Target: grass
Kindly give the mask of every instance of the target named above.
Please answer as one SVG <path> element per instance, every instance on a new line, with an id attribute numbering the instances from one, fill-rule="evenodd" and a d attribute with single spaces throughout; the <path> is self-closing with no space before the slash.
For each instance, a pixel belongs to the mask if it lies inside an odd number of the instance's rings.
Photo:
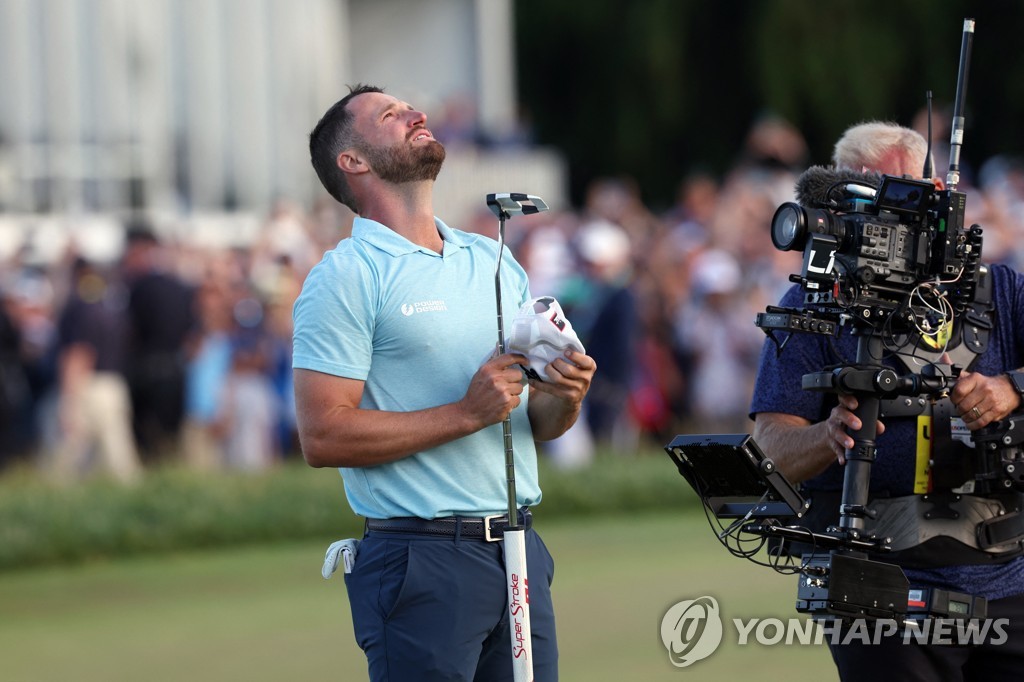
<path id="1" fill-rule="evenodd" d="M 28 568 L 0 574 L 0 679 L 16 681 L 153 681 L 365 679 L 365 661 L 353 641 L 346 594 L 340 575 L 324 582 L 319 573 L 326 542 L 304 542 L 98 560 L 75 565 Z M 556 558 L 555 594 L 561 654 L 561 679 L 569 682 L 707 680 L 739 679 L 756 670 L 760 682 L 836 679 L 828 651 L 816 646 L 738 646 L 731 618 L 794 617 L 795 580 L 730 556 L 720 547 L 702 515 L 686 510 L 544 520 L 543 505 L 538 508 L 538 527 Z M 725 631 L 722 647 L 710 657 L 682 670 L 672 667 L 659 636 L 661 617 L 676 601 L 712 595 L 721 605 Z"/>
<path id="2" fill-rule="evenodd" d="M 204 548 L 221 548 L 305 539 L 318 541 L 340 534 L 360 533 L 362 520 L 353 514 L 345 501 L 341 477 L 333 470 L 315 470 L 294 460 L 264 472 L 250 474 L 235 472 L 201 473 L 170 465 L 152 469 L 138 485 L 128 486 L 93 478 L 71 486 L 55 486 L 28 469 L 0 475 L 0 572 L 20 568 Z M 700 505 L 663 452 L 656 451 L 633 457 L 605 453 L 588 468 L 565 472 L 544 465 L 544 510 L 547 518 L 608 513 L 631 513 Z M 491 463 L 504 468 L 504 460 Z"/>

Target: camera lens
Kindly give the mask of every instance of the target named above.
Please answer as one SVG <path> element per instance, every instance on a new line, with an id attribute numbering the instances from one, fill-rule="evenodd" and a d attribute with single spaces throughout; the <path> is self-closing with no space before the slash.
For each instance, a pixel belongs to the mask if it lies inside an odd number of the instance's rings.
<path id="1" fill-rule="evenodd" d="M 781 205 L 777 210 L 772 220 L 771 227 L 771 236 L 773 244 L 778 250 L 785 251 L 803 249 L 807 236 L 807 217 L 803 208 L 796 203 L 788 202 Z"/>

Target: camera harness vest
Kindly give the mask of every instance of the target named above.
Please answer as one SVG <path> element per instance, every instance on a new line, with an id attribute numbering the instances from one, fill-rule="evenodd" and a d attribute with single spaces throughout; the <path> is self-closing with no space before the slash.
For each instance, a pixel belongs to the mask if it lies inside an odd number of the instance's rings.
<path id="1" fill-rule="evenodd" d="M 1024 553 L 1024 495 L 1014 491 L 982 495 L 971 494 L 971 447 L 964 442 L 967 432 L 948 397 L 935 401 L 920 397 L 881 400 L 880 417 L 918 418 L 918 479 L 913 496 L 871 498 L 868 506 L 872 513 L 867 532 L 877 537 L 889 538 L 892 551 L 884 556 L 910 567 L 999 563 Z M 936 363 L 946 351 L 954 365 L 971 369 L 978 358 L 988 347 L 993 325 L 992 285 L 985 268 L 979 274 L 976 296 L 954 326 L 952 339 L 948 349 L 919 348 L 914 357 Z M 817 507 L 837 508 L 829 498 L 835 494 L 815 492 Z M 897 354 L 908 371 L 913 371 L 905 357 Z M 959 433 L 954 437 L 954 422 L 959 422 Z"/>

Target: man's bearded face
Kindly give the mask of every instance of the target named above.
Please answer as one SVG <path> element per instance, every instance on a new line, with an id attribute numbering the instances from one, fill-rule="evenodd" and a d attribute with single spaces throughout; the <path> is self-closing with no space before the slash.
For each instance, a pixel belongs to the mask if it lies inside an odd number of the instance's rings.
<path id="1" fill-rule="evenodd" d="M 446 155 L 444 147 L 434 139 L 425 144 L 414 146 L 407 141 L 388 147 L 371 145 L 361 141 L 359 148 L 366 157 L 370 166 L 382 180 L 395 184 L 399 184 L 427 180 L 435 180 L 441 168 Z"/>

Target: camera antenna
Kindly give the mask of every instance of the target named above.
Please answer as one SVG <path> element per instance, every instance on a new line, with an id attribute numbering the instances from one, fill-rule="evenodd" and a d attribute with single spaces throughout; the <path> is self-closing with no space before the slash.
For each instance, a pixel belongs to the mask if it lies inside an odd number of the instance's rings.
<path id="1" fill-rule="evenodd" d="M 964 125 L 964 104 L 966 96 L 967 80 L 971 50 L 975 28 L 975 20 L 966 17 L 964 20 L 958 77 L 951 130 L 950 149 L 950 162 L 946 180 L 947 189 L 955 190 L 959 182 L 960 173 L 959 164 L 960 150 L 963 141 Z"/>
<path id="2" fill-rule="evenodd" d="M 925 159 L 923 168 L 922 177 L 926 179 L 931 179 L 934 174 L 932 154 L 932 90 L 926 91 L 927 114 L 927 146 Z"/>

